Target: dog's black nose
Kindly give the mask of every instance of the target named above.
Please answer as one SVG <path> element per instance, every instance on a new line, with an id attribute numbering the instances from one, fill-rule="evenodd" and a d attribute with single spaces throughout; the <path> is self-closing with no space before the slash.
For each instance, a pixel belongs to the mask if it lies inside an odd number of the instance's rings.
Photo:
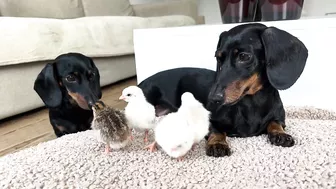
<path id="1" fill-rule="evenodd" d="M 207 109 L 209 110 L 213 110 L 217 108 L 217 107 L 221 105 L 224 100 L 224 95 L 220 93 L 217 93 L 215 94 L 210 97 L 209 98 L 208 102 L 206 106 Z"/>
<path id="2" fill-rule="evenodd" d="M 224 99 L 224 95 L 221 93 L 217 93 L 213 95 L 210 99 L 214 104 L 217 104 L 221 103 Z"/>
<path id="3" fill-rule="evenodd" d="M 91 109 L 95 104 L 96 103 L 92 100 L 89 100 L 88 103 L 89 108 Z"/>

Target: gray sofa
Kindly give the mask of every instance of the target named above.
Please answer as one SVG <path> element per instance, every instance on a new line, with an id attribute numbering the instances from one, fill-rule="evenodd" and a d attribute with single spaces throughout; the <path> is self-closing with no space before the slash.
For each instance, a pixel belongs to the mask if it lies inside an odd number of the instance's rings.
<path id="1" fill-rule="evenodd" d="M 92 57 L 100 71 L 101 77 L 101 85 L 104 86 L 135 75 L 135 65 L 133 45 L 133 30 L 137 28 L 177 27 L 204 23 L 204 17 L 198 15 L 197 8 L 197 0 L 168 0 L 164 2 L 135 5 L 131 5 L 128 0 L 59 0 L 55 1 L 45 0 L 1 0 L 0 5 L 0 50 L 0 84 L 1 88 L 0 101 L 0 119 L 8 117 L 40 107 L 44 105 L 42 101 L 33 89 L 34 80 L 46 63 L 50 62 L 60 54 L 70 52 L 79 52 Z"/>

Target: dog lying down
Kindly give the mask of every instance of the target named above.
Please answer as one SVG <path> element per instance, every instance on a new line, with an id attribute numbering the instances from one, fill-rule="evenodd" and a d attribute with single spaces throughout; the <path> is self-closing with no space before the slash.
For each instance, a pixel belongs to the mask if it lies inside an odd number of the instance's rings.
<path id="1" fill-rule="evenodd" d="M 205 150 L 208 156 L 217 157 L 230 156 L 232 152 L 226 137 L 250 137 L 266 134 L 270 143 L 275 146 L 290 147 L 295 146 L 295 138 L 286 132 L 286 117 L 279 91 L 288 89 L 295 84 L 300 77 L 304 70 L 308 56 L 308 50 L 302 41 L 286 31 L 258 23 L 248 23 L 239 25 L 221 33 L 214 53 L 217 61 L 216 71 L 194 67 L 174 68 L 159 72 L 147 78 L 138 85 L 143 91 L 148 102 L 161 111 L 174 112 L 181 104 L 180 96 L 183 92 L 191 92 L 211 113 L 210 124 L 210 131 L 208 135 Z M 161 91 L 158 96 L 156 90 Z"/>

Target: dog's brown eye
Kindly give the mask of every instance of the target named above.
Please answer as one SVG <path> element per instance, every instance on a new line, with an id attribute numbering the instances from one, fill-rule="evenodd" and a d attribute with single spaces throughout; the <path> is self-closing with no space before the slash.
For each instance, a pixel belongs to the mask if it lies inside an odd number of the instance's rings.
<path id="1" fill-rule="evenodd" d="M 251 59 L 252 55 L 248 53 L 240 53 L 238 56 L 239 61 L 244 62 L 249 61 Z"/>
<path id="2" fill-rule="evenodd" d="M 88 74 L 88 79 L 91 80 L 93 80 L 95 75 L 95 73 L 91 72 Z"/>
<path id="3" fill-rule="evenodd" d="M 76 80 L 75 76 L 72 74 L 69 75 L 65 77 L 67 78 L 65 78 L 67 82 L 75 82 Z"/>

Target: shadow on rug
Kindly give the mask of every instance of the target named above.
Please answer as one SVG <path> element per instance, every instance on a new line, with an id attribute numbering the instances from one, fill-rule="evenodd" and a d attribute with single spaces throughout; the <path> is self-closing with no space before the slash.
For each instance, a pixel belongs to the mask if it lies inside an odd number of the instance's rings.
<path id="1" fill-rule="evenodd" d="M 296 146 L 289 148 L 276 147 L 270 144 L 265 135 L 251 138 L 228 138 L 233 153 L 230 157 L 216 158 L 205 156 L 205 141 L 195 147 L 195 151 L 189 152 L 184 161 L 179 162 L 169 157 L 160 150 L 153 153 L 143 150 L 143 133 L 135 134 L 135 141 L 124 150 L 114 151 L 109 155 L 104 154 L 104 145 L 97 141 L 96 131 L 88 131 L 70 135 L 29 148 L 16 153 L 5 156 L 0 159 L 0 188 L 126 188 L 256 188 L 336 188 L 336 113 L 320 109 L 287 107 L 287 131 L 296 139 Z"/>

